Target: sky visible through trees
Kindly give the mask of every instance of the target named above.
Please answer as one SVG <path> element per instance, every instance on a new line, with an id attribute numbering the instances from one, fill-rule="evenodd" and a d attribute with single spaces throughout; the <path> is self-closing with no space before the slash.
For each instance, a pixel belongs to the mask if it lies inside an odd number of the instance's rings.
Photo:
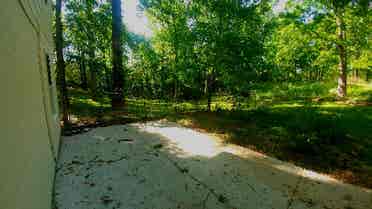
<path id="1" fill-rule="evenodd" d="M 152 35 L 152 31 L 150 25 L 150 23 L 148 19 L 144 13 L 139 7 L 140 5 L 140 1 L 138 0 L 125 0 L 127 1 L 123 2 L 122 8 L 124 12 L 123 13 L 123 20 L 126 25 L 128 28 L 128 30 L 132 32 L 140 35 L 144 35 L 146 37 L 151 37 Z M 274 6 L 273 10 L 276 12 L 280 12 L 284 10 L 287 0 L 279 0 Z"/>
<path id="2" fill-rule="evenodd" d="M 148 19 L 144 13 L 144 11 L 139 8 L 140 4 L 139 0 L 125 0 L 127 1 L 123 1 L 122 10 L 123 8 L 123 20 L 126 25 L 128 29 L 128 31 L 130 31 L 137 34 L 142 35 L 146 37 L 151 37 L 152 35 L 152 31 L 150 27 L 150 24 Z"/>

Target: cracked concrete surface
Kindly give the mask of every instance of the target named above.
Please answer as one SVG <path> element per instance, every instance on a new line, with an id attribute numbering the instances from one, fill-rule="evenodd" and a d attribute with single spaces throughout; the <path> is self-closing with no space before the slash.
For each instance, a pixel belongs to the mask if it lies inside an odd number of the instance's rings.
<path id="1" fill-rule="evenodd" d="M 330 178 L 263 155 L 244 148 L 232 145 L 224 145 L 218 138 L 182 127 L 176 124 L 162 121 L 115 126 L 94 129 L 84 134 L 63 138 L 55 185 L 55 204 L 58 209 L 212 209 L 363 209 L 372 208 L 372 191 L 342 183 Z"/>

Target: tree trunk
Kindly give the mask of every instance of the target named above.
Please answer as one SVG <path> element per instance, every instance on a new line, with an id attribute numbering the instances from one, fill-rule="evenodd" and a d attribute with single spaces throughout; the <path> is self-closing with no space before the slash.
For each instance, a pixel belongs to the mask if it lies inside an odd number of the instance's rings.
<path id="1" fill-rule="evenodd" d="M 210 92 L 208 89 L 207 96 L 207 111 L 210 112 L 211 110 L 212 96 L 211 90 Z"/>
<path id="2" fill-rule="evenodd" d="M 97 97 L 97 75 L 95 63 L 95 50 L 94 48 L 90 48 L 89 51 L 89 61 L 90 79 L 90 88 L 93 99 L 96 99 Z"/>
<path id="3" fill-rule="evenodd" d="M 209 111 L 210 113 L 211 109 L 211 96 L 209 86 L 209 78 L 207 72 L 205 76 L 204 87 L 204 94 L 207 98 L 207 111 Z"/>
<path id="4" fill-rule="evenodd" d="M 336 17 L 336 22 L 338 30 L 338 38 L 337 47 L 339 55 L 339 72 L 338 85 L 337 92 L 338 96 L 342 98 L 346 96 L 347 94 L 347 52 L 345 44 L 346 37 L 345 32 L 345 24 L 343 18 L 343 12 L 337 12 Z"/>
<path id="5" fill-rule="evenodd" d="M 204 76 L 205 76 L 204 82 L 204 86 L 203 91 L 204 95 L 207 95 L 208 89 L 208 78 L 207 71 Z"/>
<path id="6" fill-rule="evenodd" d="M 173 97 L 174 101 L 177 101 L 178 95 L 178 85 L 177 78 L 178 77 L 174 76 L 174 88 Z"/>
<path id="7" fill-rule="evenodd" d="M 110 91 L 112 86 L 111 79 L 112 76 L 110 71 L 108 67 L 106 65 L 105 67 L 105 79 L 106 83 L 105 90 L 109 92 Z"/>
<path id="8" fill-rule="evenodd" d="M 215 72 L 216 71 L 212 70 L 211 74 L 207 75 L 207 83 L 206 87 L 207 103 L 207 111 L 211 111 L 212 97 L 213 94 L 215 89 L 214 90 L 215 85 L 214 87 L 215 77 Z"/>
<path id="9" fill-rule="evenodd" d="M 104 64 L 105 80 L 106 84 L 104 88 L 105 90 L 109 92 L 110 91 L 112 86 L 111 79 L 112 76 L 110 70 L 107 66 L 108 65 Z M 106 55 L 105 52 L 103 55 L 103 59 L 106 60 Z"/>
<path id="10" fill-rule="evenodd" d="M 369 74 L 369 68 L 366 72 L 366 82 L 370 81 L 369 80 L 369 76 L 370 72 Z"/>
<path id="11" fill-rule="evenodd" d="M 61 101 L 62 115 L 63 113 L 62 119 L 65 127 L 69 125 L 69 112 L 68 114 L 69 106 L 69 99 L 66 85 L 65 72 L 65 64 L 63 56 L 63 30 L 62 25 L 61 14 L 62 0 L 57 0 L 56 3 L 56 25 L 55 23 L 56 31 L 56 41 L 55 39 L 56 44 L 57 66 L 58 79 L 59 89 Z"/>
<path id="12" fill-rule="evenodd" d="M 321 71 L 319 68 L 317 71 L 317 81 L 321 81 L 322 80 L 321 75 Z"/>
<path id="13" fill-rule="evenodd" d="M 123 25 L 122 26 L 121 7 L 121 0 L 112 0 L 112 61 L 113 65 L 112 76 L 113 88 L 112 86 L 111 104 L 113 109 L 119 108 L 119 107 L 123 106 L 124 102 L 123 87 L 124 84 L 123 71 L 122 48 L 121 43 L 121 32 Z"/>
<path id="14" fill-rule="evenodd" d="M 174 100 L 177 101 L 178 95 L 178 88 L 179 88 L 177 72 L 179 66 L 178 59 L 178 45 L 177 36 L 177 32 L 176 27 L 174 30 L 175 35 L 176 34 L 174 38 L 175 42 L 174 40 L 175 59 L 174 67 L 173 71 L 174 83 Z M 175 27 L 177 26 L 173 26 Z"/>
<path id="15" fill-rule="evenodd" d="M 89 74 L 90 72 L 89 87 L 90 91 L 93 98 L 95 101 L 97 98 L 97 72 L 95 60 L 96 40 L 96 38 L 92 29 L 94 26 L 92 21 L 90 21 L 87 26 L 88 34 L 87 32 L 88 43 L 89 45 L 87 50 L 88 56 Z M 86 11 L 88 19 L 93 20 L 94 18 L 94 0 L 85 0 L 87 7 Z"/>
<path id="16" fill-rule="evenodd" d="M 86 69 L 86 65 L 85 60 L 84 53 L 81 53 L 80 56 L 80 71 L 81 87 L 82 89 L 87 90 L 88 86 L 87 81 Z"/>

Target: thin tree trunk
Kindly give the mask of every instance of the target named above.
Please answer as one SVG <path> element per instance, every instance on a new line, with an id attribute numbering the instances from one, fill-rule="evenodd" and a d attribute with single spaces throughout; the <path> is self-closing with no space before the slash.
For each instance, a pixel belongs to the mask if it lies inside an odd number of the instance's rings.
<path id="1" fill-rule="evenodd" d="M 369 73 L 370 75 L 369 70 L 367 70 L 366 73 L 366 82 L 370 81 L 369 80 Z"/>
<path id="2" fill-rule="evenodd" d="M 89 45 L 87 50 L 88 56 L 88 62 L 90 74 L 89 84 L 89 88 L 91 92 L 92 96 L 94 100 L 97 99 L 97 72 L 95 60 L 96 41 L 95 38 L 92 28 L 94 27 L 94 23 L 90 20 L 88 27 L 88 34 L 87 32 L 88 39 L 88 43 Z M 93 20 L 94 18 L 94 0 L 88 0 L 86 1 L 87 7 L 86 11 L 88 19 Z"/>
<path id="3" fill-rule="evenodd" d="M 209 86 L 209 78 L 207 73 L 205 74 L 204 89 L 204 94 L 207 98 L 207 111 L 211 111 L 211 96 Z"/>
<path id="4" fill-rule="evenodd" d="M 204 95 L 207 95 L 208 89 L 208 77 L 207 72 L 205 73 L 204 86 L 203 91 Z"/>
<path id="5" fill-rule="evenodd" d="M 213 94 L 215 89 L 214 82 L 215 84 L 215 70 L 212 70 L 211 74 L 207 75 L 206 96 L 207 94 L 207 110 L 210 111 L 211 111 L 212 99 Z"/>
<path id="6" fill-rule="evenodd" d="M 93 99 L 96 99 L 97 97 L 97 75 L 95 63 L 95 52 L 94 48 L 90 48 L 92 49 L 89 49 L 89 62 L 90 80 L 90 88 Z"/>
<path id="7" fill-rule="evenodd" d="M 106 85 L 104 89 L 107 91 L 110 91 L 112 86 L 111 81 L 111 75 L 112 77 L 110 70 L 107 66 L 108 65 L 104 64 L 105 78 Z M 103 57 L 103 59 L 106 60 L 106 55 L 104 52 Z"/>
<path id="8" fill-rule="evenodd" d="M 319 69 L 317 69 L 317 81 L 321 81 L 321 70 Z"/>
<path id="9" fill-rule="evenodd" d="M 87 90 L 88 86 L 87 82 L 86 67 L 85 59 L 84 54 L 82 51 L 80 54 L 80 71 L 81 87 L 82 89 Z"/>
<path id="10" fill-rule="evenodd" d="M 174 76 L 174 92 L 173 97 L 174 101 L 177 101 L 178 95 L 178 84 L 176 76 Z"/>
<path id="11" fill-rule="evenodd" d="M 69 99 L 66 85 L 65 72 L 65 64 L 63 56 L 63 28 L 62 24 L 61 15 L 62 0 L 57 0 L 56 3 L 56 25 L 55 23 L 56 31 L 56 41 L 55 39 L 56 44 L 57 66 L 58 79 L 59 87 L 61 102 L 62 113 L 63 113 L 62 119 L 65 127 L 69 125 Z"/>
<path id="12" fill-rule="evenodd" d="M 209 89 L 207 92 L 207 111 L 210 112 L 211 110 L 212 97 L 212 93 Z"/>
<path id="13" fill-rule="evenodd" d="M 173 25 L 174 29 L 174 35 L 175 33 L 174 41 L 175 59 L 174 67 L 173 71 L 174 81 L 174 100 L 177 101 L 178 95 L 178 91 L 179 85 L 178 81 L 177 72 L 179 66 L 178 59 L 178 38 L 177 29 L 175 25 L 175 24 Z"/>
<path id="14" fill-rule="evenodd" d="M 323 71 L 319 69 L 319 81 L 322 81 L 323 80 L 323 76 L 322 78 L 323 75 L 322 72 Z"/>
<path id="15" fill-rule="evenodd" d="M 346 96 L 347 94 L 347 52 L 345 44 L 345 38 L 346 40 L 345 31 L 345 24 L 343 18 L 343 12 L 338 12 L 336 15 L 336 22 L 338 30 L 338 40 L 337 47 L 339 55 L 339 72 L 338 85 L 337 92 L 338 96 L 342 98 Z"/>
<path id="16" fill-rule="evenodd" d="M 110 91 L 112 86 L 111 79 L 112 76 L 110 71 L 108 67 L 106 65 L 105 67 L 105 78 L 106 84 L 105 89 L 106 91 Z"/>
<path id="17" fill-rule="evenodd" d="M 124 105 L 123 84 L 124 86 L 123 69 L 122 51 L 121 40 L 121 32 L 123 25 L 122 26 L 121 7 L 121 0 L 112 0 L 112 61 L 113 65 L 112 76 L 113 85 L 112 89 L 111 102 L 112 108 L 115 109 L 120 107 Z"/>

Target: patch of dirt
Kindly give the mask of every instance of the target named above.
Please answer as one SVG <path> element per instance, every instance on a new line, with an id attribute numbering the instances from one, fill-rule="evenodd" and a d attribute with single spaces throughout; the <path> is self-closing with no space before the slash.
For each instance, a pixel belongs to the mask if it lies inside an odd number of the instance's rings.
<path id="1" fill-rule="evenodd" d="M 129 116 L 124 113 L 118 113 L 118 115 L 113 117 L 106 118 L 104 119 L 96 117 L 90 117 L 78 118 L 77 121 L 66 126 L 62 124 L 61 123 L 62 131 L 62 135 L 65 136 L 71 136 L 83 133 L 88 132 L 92 129 L 100 127 L 106 127 L 114 125 L 123 125 L 131 123 L 140 122 L 144 122 L 158 119 L 156 118 L 138 118 Z"/>

